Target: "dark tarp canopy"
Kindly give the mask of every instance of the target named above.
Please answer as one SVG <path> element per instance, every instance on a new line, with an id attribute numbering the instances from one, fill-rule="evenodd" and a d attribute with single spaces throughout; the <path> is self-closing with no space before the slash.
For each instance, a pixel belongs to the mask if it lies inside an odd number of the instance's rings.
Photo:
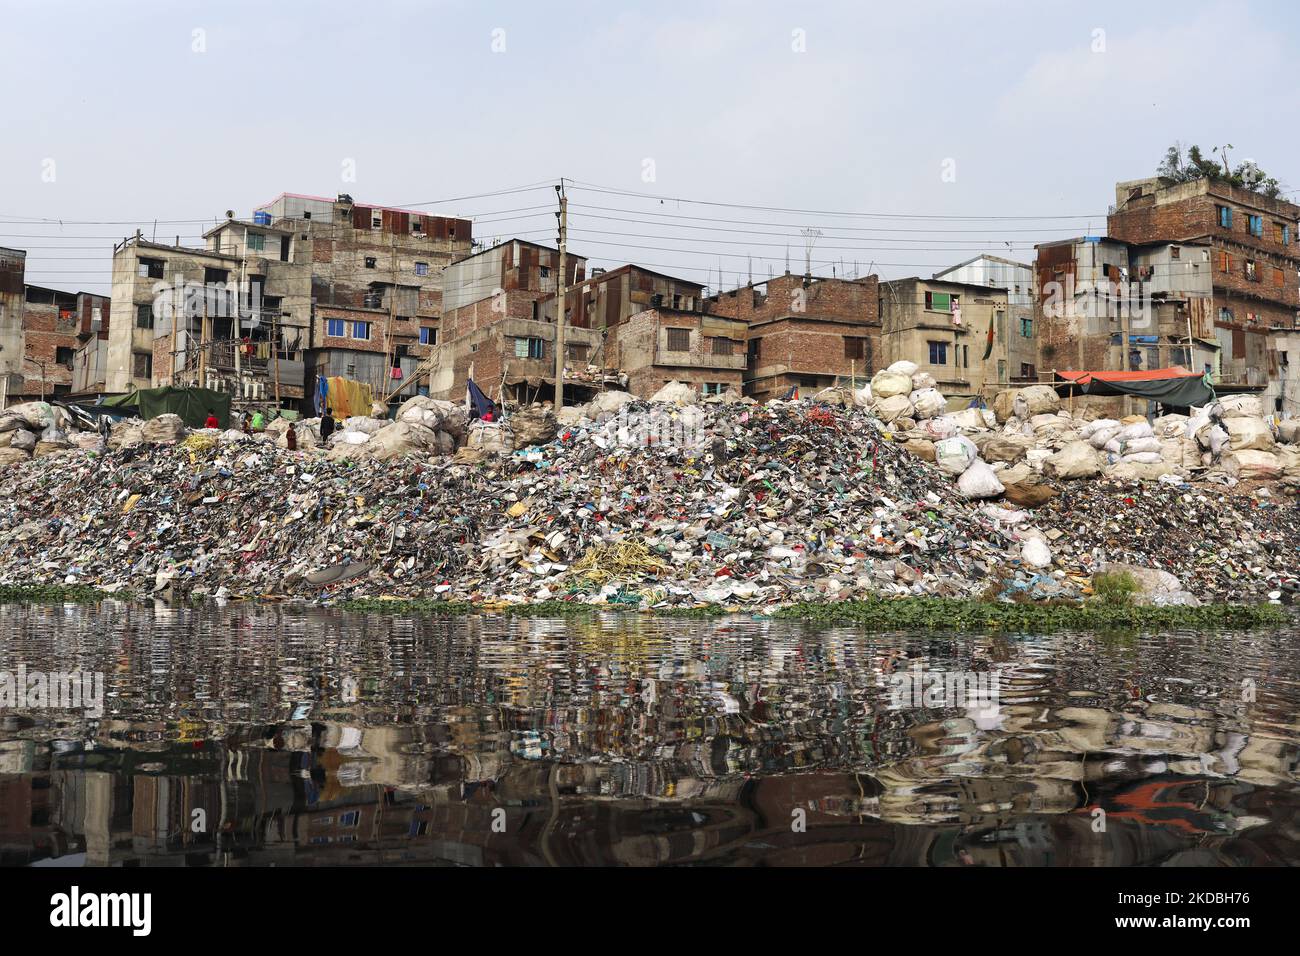
<path id="1" fill-rule="evenodd" d="M 151 419 L 167 413 L 178 414 L 186 425 L 193 428 L 203 428 L 209 412 L 215 413 L 220 428 L 229 428 L 231 398 L 229 394 L 201 388 L 166 387 L 138 390 L 123 395 L 105 399 L 103 405 L 113 407 L 135 407 L 142 419 Z"/>
<path id="2" fill-rule="evenodd" d="M 1077 388 L 1080 394 L 1104 396 L 1127 395 L 1158 402 L 1164 405 L 1185 407 L 1205 405 L 1215 400 L 1215 393 L 1206 376 L 1177 366 L 1168 368 L 1133 372 L 1089 371 L 1056 371 L 1056 376 L 1063 381 L 1055 383 L 1058 390 L 1068 386 Z"/>

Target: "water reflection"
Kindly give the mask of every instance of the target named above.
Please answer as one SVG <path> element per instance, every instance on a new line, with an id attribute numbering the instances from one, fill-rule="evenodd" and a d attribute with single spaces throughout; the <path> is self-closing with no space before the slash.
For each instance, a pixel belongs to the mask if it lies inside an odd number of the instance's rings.
<path id="1" fill-rule="evenodd" d="M 1298 631 L 1241 635 L 1176 633 L 1109 639 L 1088 635 L 915 637 L 747 620 L 672 621 L 616 616 L 585 622 L 483 618 L 424 620 L 275 606 L 197 609 L 107 603 L 97 606 L 0 607 L 0 670 L 103 671 L 107 692 L 103 718 L 30 707 L 0 710 L 0 854 L 5 864 L 206 865 L 425 863 L 468 865 L 850 864 L 960 865 L 1298 864 Z M 890 707 L 890 675 L 920 665 L 933 670 L 999 672 L 1001 706 Z"/>

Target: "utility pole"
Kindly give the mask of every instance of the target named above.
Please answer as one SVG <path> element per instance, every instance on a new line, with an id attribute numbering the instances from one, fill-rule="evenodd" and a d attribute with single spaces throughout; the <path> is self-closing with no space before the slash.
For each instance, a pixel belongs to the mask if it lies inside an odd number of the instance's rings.
<path id="1" fill-rule="evenodd" d="M 563 177 L 555 187 L 559 206 L 557 213 L 559 265 L 557 283 L 555 351 L 555 396 L 552 408 L 557 412 L 564 406 L 563 383 L 565 360 L 564 325 L 565 321 L 567 212 L 567 200 L 564 190 Z"/>

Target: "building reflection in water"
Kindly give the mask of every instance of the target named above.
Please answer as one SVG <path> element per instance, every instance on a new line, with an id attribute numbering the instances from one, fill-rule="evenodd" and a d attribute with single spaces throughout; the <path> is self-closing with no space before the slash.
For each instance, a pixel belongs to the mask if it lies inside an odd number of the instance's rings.
<path id="1" fill-rule="evenodd" d="M 955 866 L 1296 864 L 1300 793 L 1296 631 L 1242 635 L 874 636 L 759 620 L 683 621 L 612 615 L 589 621 L 482 618 L 416 619 L 273 606 L 188 609 L 106 603 L 99 606 L 0 607 L 0 669 L 102 670 L 109 690 L 103 719 L 52 711 L 0 711 L 0 853 L 5 864 L 170 865 L 446 864 L 451 865 L 922 865 Z M 918 663 L 933 671 L 999 672 L 1001 695 L 996 713 L 972 707 L 890 707 L 889 674 Z M 1245 679 L 1254 680 L 1255 700 L 1242 700 Z"/>

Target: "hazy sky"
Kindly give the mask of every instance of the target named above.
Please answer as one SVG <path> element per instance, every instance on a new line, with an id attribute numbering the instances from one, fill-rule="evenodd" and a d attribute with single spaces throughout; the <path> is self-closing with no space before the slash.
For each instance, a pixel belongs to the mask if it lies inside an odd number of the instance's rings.
<path id="1" fill-rule="evenodd" d="M 0 125 L 0 245 L 29 249 L 29 283 L 105 291 L 113 240 L 141 225 L 147 235 L 197 242 L 203 222 L 292 191 L 406 206 L 566 178 L 674 201 L 571 189 L 571 249 L 610 264 L 632 260 L 714 284 L 783 270 L 785 252 L 801 268 L 805 225 L 823 229 L 812 250 L 817 269 L 924 275 L 985 250 L 1031 260 L 1033 241 L 1102 231 L 1115 182 L 1151 174 L 1171 141 L 1233 147 L 1232 161 L 1253 158 L 1289 190 L 1300 189 L 1296 131 L 1300 13 L 1294 3 L 1004 3 L 544 2 L 193 2 L 0 0 L 0 63 L 6 92 Z M 553 190 L 547 188 L 422 207 L 437 212 L 479 217 L 475 237 L 512 235 L 554 242 Z M 63 220 L 63 225 L 14 222 L 23 216 Z M 906 216 L 1059 218 L 913 219 Z"/>

